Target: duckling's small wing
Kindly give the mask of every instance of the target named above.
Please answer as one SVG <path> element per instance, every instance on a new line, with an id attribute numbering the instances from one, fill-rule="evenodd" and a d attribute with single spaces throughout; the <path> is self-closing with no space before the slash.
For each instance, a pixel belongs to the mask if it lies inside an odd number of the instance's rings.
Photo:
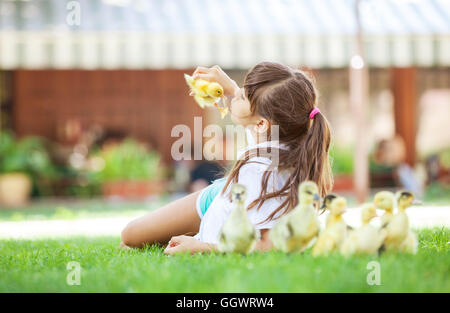
<path id="1" fill-rule="evenodd" d="M 197 94 L 193 96 L 195 97 L 194 98 L 197 103 L 201 108 L 208 107 L 214 105 L 215 102 L 214 101 L 212 98 L 203 97 Z"/>
<path id="2" fill-rule="evenodd" d="M 294 234 L 294 229 L 290 221 L 289 220 L 286 224 L 286 229 L 287 233 L 286 234 L 286 238 L 289 238 L 293 236 Z"/>
<path id="3" fill-rule="evenodd" d="M 223 228 L 219 231 L 218 238 L 218 250 L 221 252 L 225 252 L 227 244 L 227 239 L 225 233 L 223 232 Z"/>
<path id="4" fill-rule="evenodd" d="M 254 243 L 258 242 L 261 238 L 261 235 L 259 230 L 253 227 L 252 231 L 250 235 L 250 240 Z"/>
<path id="5" fill-rule="evenodd" d="M 289 232 L 286 225 L 286 219 L 280 219 L 280 220 L 269 232 L 269 237 L 273 244 L 276 249 L 283 250 L 283 252 L 286 248 L 286 244 L 287 240 L 289 237 Z"/>

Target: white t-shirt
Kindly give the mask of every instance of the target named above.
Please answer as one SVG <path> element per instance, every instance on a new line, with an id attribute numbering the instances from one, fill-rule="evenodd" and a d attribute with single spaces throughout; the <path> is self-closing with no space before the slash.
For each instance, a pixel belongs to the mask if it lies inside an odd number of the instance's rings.
<path id="1" fill-rule="evenodd" d="M 228 194 L 230 186 L 223 196 L 221 193 L 216 196 L 203 216 L 199 213 L 201 220 L 199 232 L 195 237 L 200 241 L 215 244 L 218 242 L 218 235 L 221 228 L 228 216 L 234 208 L 233 204 L 229 199 Z M 238 183 L 247 187 L 247 197 L 245 203 L 246 207 L 260 196 L 261 188 L 261 184 L 263 175 L 271 161 L 267 158 L 263 157 L 252 157 L 246 164 L 241 167 L 239 172 Z M 254 207 L 247 211 L 250 221 L 254 224 L 257 229 L 269 229 L 273 227 L 284 210 L 282 210 L 275 215 L 275 219 L 261 223 L 276 210 L 285 199 L 283 196 L 266 200 L 258 210 Z M 280 190 L 289 177 L 290 173 L 286 171 L 280 172 L 274 169 L 270 175 L 267 188 L 267 192 L 271 192 L 276 190 Z M 277 142 L 272 141 L 249 146 L 240 153 L 259 147 L 265 147 L 269 146 L 283 149 L 287 149 Z M 200 192 L 199 198 L 202 196 Z"/>

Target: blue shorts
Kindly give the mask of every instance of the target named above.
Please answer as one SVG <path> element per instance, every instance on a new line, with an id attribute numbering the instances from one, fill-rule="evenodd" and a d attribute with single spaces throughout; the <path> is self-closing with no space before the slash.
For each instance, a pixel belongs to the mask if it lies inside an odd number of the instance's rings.
<path id="1" fill-rule="evenodd" d="M 211 204 L 212 202 L 215 198 L 222 190 L 226 182 L 226 178 L 222 178 L 216 180 L 210 185 L 202 190 L 199 195 L 196 202 L 196 208 L 200 218 L 202 218 Z"/>

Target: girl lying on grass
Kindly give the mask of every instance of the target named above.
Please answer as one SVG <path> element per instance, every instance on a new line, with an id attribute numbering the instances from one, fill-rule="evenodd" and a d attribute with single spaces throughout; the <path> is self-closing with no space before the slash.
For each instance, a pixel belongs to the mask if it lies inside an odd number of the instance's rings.
<path id="1" fill-rule="evenodd" d="M 330 132 L 327 120 L 317 108 L 317 93 L 313 83 L 304 72 L 277 63 L 262 62 L 250 69 L 246 76 L 243 88 L 239 88 L 229 76 L 217 66 L 210 68 L 197 67 L 193 77 L 217 82 L 223 86 L 233 122 L 246 128 L 249 144 L 226 177 L 215 181 L 212 185 L 173 202 L 129 223 L 122 232 L 122 244 L 131 247 L 141 247 L 147 244 L 159 243 L 168 244 L 164 252 L 170 254 L 187 251 L 192 253 L 216 250 L 219 231 L 233 207 L 229 195 L 230 186 L 234 183 L 242 184 L 247 187 L 247 197 L 245 203 L 250 221 L 261 231 L 261 239 L 256 245 L 256 250 L 265 251 L 270 250 L 272 246 L 268 236 L 269 229 L 273 227 L 279 217 L 288 212 L 298 204 L 297 192 L 299 183 L 308 179 L 316 182 L 322 195 L 331 189 L 332 181 L 328 155 L 330 140 Z M 278 167 L 271 167 L 272 159 L 267 152 L 269 147 L 278 153 Z M 271 140 L 271 125 L 278 125 L 279 141 Z M 187 233 L 198 233 L 194 237 L 183 235 Z"/>

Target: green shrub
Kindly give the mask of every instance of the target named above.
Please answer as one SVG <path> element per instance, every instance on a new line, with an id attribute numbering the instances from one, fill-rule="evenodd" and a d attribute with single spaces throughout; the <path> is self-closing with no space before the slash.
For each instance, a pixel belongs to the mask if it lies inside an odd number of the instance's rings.
<path id="1" fill-rule="evenodd" d="M 54 168 L 48 153 L 44 146 L 42 139 L 35 137 L 25 137 L 19 140 L 14 137 L 10 132 L 0 132 L 0 173 L 21 172 L 27 173 L 31 176 L 48 176 L 54 174 Z"/>
<path id="2" fill-rule="evenodd" d="M 27 174 L 31 179 L 33 183 L 33 195 L 49 194 L 53 180 L 58 176 L 57 170 L 52 161 L 44 143 L 44 139 L 33 136 L 28 136 L 18 140 L 11 132 L 5 131 L 0 131 L 0 174 L 19 172 Z"/>
<path id="3" fill-rule="evenodd" d="M 333 174 L 337 175 L 338 174 L 349 174 L 353 173 L 353 164 L 354 166 L 353 157 L 353 149 L 349 147 L 345 147 L 332 145 L 330 149 L 330 157 Z"/>
<path id="4" fill-rule="evenodd" d="M 143 145 L 132 139 L 126 139 L 121 143 L 113 147 L 102 150 L 96 155 L 104 160 L 104 168 L 97 173 L 100 182 L 124 180 L 156 180 L 162 178 L 163 174 L 160 164 L 160 157 L 158 153 L 154 151 L 150 151 Z"/>

